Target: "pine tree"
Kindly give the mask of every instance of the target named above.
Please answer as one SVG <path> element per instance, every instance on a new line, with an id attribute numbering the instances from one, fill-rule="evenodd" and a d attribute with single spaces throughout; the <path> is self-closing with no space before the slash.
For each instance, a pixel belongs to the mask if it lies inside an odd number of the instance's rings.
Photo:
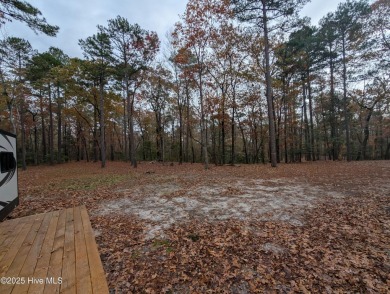
<path id="1" fill-rule="evenodd" d="M 49 36 L 56 36 L 59 30 L 59 27 L 48 24 L 46 20 L 42 15 L 41 11 L 27 2 L 18 0 L 2 0 L 0 3 L 0 27 L 7 21 L 17 20 L 25 23 L 36 33 L 41 32 Z"/>
<path id="2" fill-rule="evenodd" d="M 84 50 L 84 54 L 86 58 L 94 62 L 96 73 L 99 82 L 99 86 L 100 124 L 100 137 L 101 163 L 101 167 L 104 168 L 106 163 L 105 135 L 105 122 L 104 99 L 104 88 L 107 82 L 108 69 L 113 60 L 112 53 L 112 48 L 110 39 L 108 34 L 104 30 L 102 26 L 98 26 L 98 33 L 84 40 L 79 40 L 79 44 L 82 48 Z"/>
<path id="3" fill-rule="evenodd" d="M 277 159 L 276 136 L 273 103 L 272 80 L 270 62 L 270 38 L 272 33 L 281 29 L 284 31 L 293 25 L 292 19 L 299 19 L 297 14 L 299 10 L 309 0 L 232 0 L 231 2 L 234 8 L 234 11 L 239 20 L 253 23 L 262 30 L 263 34 L 264 42 L 265 72 L 266 88 L 266 94 L 268 110 L 269 131 L 271 166 L 276 168 L 277 164 Z"/>

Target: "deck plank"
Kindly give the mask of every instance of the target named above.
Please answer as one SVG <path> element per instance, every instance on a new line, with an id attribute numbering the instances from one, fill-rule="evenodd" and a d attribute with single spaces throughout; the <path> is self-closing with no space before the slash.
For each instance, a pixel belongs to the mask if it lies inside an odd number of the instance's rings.
<path id="1" fill-rule="evenodd" d="M 82 206 L 7 221 L 0 223 L 0 276 L 20 278 L 24 278 L 24 284 L 18 285 L 0 285 L 0 294 L 13 293 L 17 294 L 22 293 L 99 293 L 109 294 L 108 287 L 94 235 L 86 208 Z"/>
<path id="2" fill-rule="evenodd" d="M 19 273 L 22 268 L 30 250 L 38 233 L 45 215 L 46 214 L 38 214 L 32 223 L 32 226 L 25 237 L 23 241 L 19 247 L 19 243 L 16 244 L 14 243 L 8 252 L 16 253 L 15 254 L 12 259 L 12 254 L 8 260 L 7 258 L 7 264 L 1 269 L 6 271 L 6 275 L 2 274 L 0 276 L 15 277 L 20 277 Z M 5 285 L 0 285 L 0 293 L 4 294 L 11 293 L 14 285 L 12 284 L 7 284 Z M 11 258 L 12 262 L 10 264 Z"/>
<path id="3" fill-rule="evenodd" d="M 75 236 L 76 270 L 76 285 L 78 293 L 92 293 L 92 289 L 91 276 L 88 258 L 87 251 L 84 229 L 82 221 L 80 207 L 74 209 Z"/>
<path id="4" fill-rule="evenodd" d="M 52 212 L 45 214 L 43 220 L 35 238 L 22 267 L 18 276 L 26 279 L 26 280 L 30 277 L 32 277 L 35 270 L 36 265 L 41 252 L 42 247 L 50 222 L 52 216 Z M 11 293 L 26 293 L 29 287 L 29 283 L 23 283 L 25 284 L 15 285 Z"/>
<path id="5" fill-rule="evenodd" d="M 52 278 L 50 277 L 57 278 L 62 277 L 62 270 L 64 247 L 65 234 L 66 218 L 66 210 L 62 210 L 60 213 L 57 224 L 56 232 L 50 258 L 49 267 L 47 273 L 47 277 Z M 45 284 L 44 291 L 43 293 L 48 294 L 55 293 L 59 293 L 60 288 L 60 284 Z"/>
<path id="6" fill-rule="evenodd" d="M 20 224 L 20 221 L 16 222 L 12 221 L 10 224 L 4 225 L 0 228 L 2 232 L 6 237 L 6 238 L 2 243 L 0 247 L 0 263 L 1 265 L 1 261 L 8 251 L 9 249 L 16 239 L 16 238 L 20 237 L 20 235 L 24 225 L 30 225 L 28 224 Z M 1 267 L 0 265 L 0 269 L 1 271 Z"/>
<path id="7" fill-rule="evenodd" d="M 3 248 L 3 243 L 9 239 L 9 238 L 15 230 L 16 226 L 17 228 L 20 221 L 20 218 L 12 220 L 12 225 L 8 225 L 6 222 L 0 223 L 0 248 Z M 14 235 L 15 237 L 15 234 Z"/>
<path id="8" fill-rule="evenodd" d="M 21 229 L 14 240 L 10 243 L 8 248 L 4 248 L 3 254 L 2 258 L 0 262 L 0 275 L 3 276 L 7 272 L 9 267 L 12 263 L 19 250 L 27 236 L 34 222 L 34 218 L 28 218 L 26 222 L 21 223 Z"/>
<path id="9" fill-rule="evenodd" d="M 97 246 L 95 240 L 94 234 L 92 228 L 85 206 L 81 206 L 81 215 L 83 223 L 85 237 L 87 249 L 89 264 L 91 272 L 92 286 L 93 293 L 109 293 L 108 287 L 105 276 Z"/>
<path id="10" fill-rule="evenodd" d="M 66 218 L 65 238 L 64 245 L 63 267 L 62 276 L 63 280 L 61 286 L 61 293 L 74 293 L 76 292 L 75 261 L 75 244 L 74 239 L 75 235 L 74 228 L 74 209 L 72 208 L 67 209 Z"/>
<path id="11" fill-rule="evenodd" d="M 52 215 L 48 229 L 43 243 L 41 252 L 38 258 L 37 264 L 34 273 L 30 276 L 40 279 L 44 279 L 49 276 L 47 275 L 50 262 L 51 253 L 53 249 L 55 236 L 58 222 L 60 213 L 59 211 L 55 211 Z M 28 292 L 33 293 L 43 293 L 45 284 L 36 283 L 32 284 L 29 284 Z"/>

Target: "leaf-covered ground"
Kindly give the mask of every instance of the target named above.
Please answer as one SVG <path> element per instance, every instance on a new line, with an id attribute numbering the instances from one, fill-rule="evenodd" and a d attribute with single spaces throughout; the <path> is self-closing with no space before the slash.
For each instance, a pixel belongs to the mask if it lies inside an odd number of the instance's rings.
<path id="1" fill-rule="evenodd" d="M 218 166 L 206 171 L 199 164 L 168 165 L 144 162 L 135 170 L 125 163 L 109 162 L 107 168 L 102 171 L 98 163 L 72 163 L 54 166 L 34 167 L 19 173 L 19 190 L 21 205 L 11 214 L 12 218 L 84 204 L 88 208 L 110 289 L 117 293 L 350 293 L 389 293 L 390 279 L 390 161 L 371 162 L 322 162 L 280 165 L 277 169 L 262 165 Z"/>

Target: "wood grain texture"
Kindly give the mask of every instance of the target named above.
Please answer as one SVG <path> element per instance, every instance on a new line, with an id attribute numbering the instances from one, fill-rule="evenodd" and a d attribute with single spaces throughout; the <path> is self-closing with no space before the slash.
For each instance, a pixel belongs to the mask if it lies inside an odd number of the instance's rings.
<path id="1" fill-rule="evenodd" d="M 87 211 L 85 206 L 69 208 L 68 209 L 10 220 L 0 223 L 0 272 L 2 277 L 19 278 L 19 284 L 0 284 L 0 293 L 96 293 L 108 293 L 107 283 Z"/>

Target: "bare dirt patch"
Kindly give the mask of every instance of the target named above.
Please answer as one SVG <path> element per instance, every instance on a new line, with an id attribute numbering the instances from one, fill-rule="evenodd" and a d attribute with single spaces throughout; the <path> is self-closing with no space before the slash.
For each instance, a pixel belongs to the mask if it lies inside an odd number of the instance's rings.
<path id="1" fill-rule="evenodd" d="M 164 230 L 170 228 L 173 224 L 187 222 L 194 220 L 219 221 L 234 219 L 246 221 L 250 219 L 283 221 L 295 226 L 301 226 L 305 223 L 302 215 L 305 209 L 314 207 L 320 202 L 329 201 L 329 199 L 339 199 L 343 197 L 341 193 L 326 190 L 320 187 L 296 181 L 286 180 L 248 180 L 238 179 L 216 184 L 203 185 L 199 184 L 188 189 L 183 185 L 164 183 L 150 184 L 137 189 L 129 189 L 121 190 L 123 197 L 103 203 L 97 210 L 99 215 L 119 214 L 135 216 L 147 222 L 146 239 L 159 238 L 165 238 Z"/>

